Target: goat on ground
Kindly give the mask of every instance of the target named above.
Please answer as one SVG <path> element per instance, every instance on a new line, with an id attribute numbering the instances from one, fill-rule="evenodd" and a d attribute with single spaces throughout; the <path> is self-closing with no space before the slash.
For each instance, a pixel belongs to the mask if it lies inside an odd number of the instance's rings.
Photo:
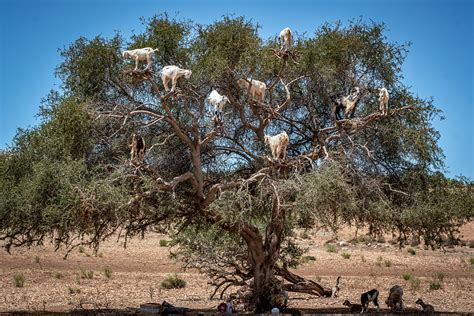
<path id="1" fill-rule="evenodd" d="M 403 300 L 403 290 L 401 286 L 397 285 L 396 285 L 391 288 L 389 292 L 389 296 L 385 302 L 386 303 L 388 307 L 390 307 L 391 311 L 403 310 L 404 309 Z"/>
<path id="2" fill-rule="evenodd" d="M 379 306 L 378 301 L 379 291 L 375 289 L 373 289 L 369 291 L 362 294 L 361 297 L 361 301 L 362 309 L 361 313 L 364 313 L 364 311 L 368 311 L 368 304 L 372 301 L 377 308 L 377 313 L 379 310 Z"/>
<path id="3" fill-rule="evenodd" d="M 424 313 L 433 314 L 435 311 L 433 306 L 429 304 L 424 303 L 422 299 L 420 297 L 416 302 L 416 304 L 422 305 L 421 306 Z"/>

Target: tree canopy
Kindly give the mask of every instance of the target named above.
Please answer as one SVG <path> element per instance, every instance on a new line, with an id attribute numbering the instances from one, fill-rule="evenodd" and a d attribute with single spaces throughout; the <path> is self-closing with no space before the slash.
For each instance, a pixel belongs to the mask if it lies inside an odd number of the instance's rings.
<path id="1" fill-rule="evenodd" d="M 281 51 L 277 38 L 261 39 L 258 34 L 258 25 L 242 17 L 225 17 L 207 26 L 160 16 L 142 20 L 145 30 L 125 40 L 119 33 L 110 39 L 99 36 L 92 39 L 80 38 L 61 51 L 63 60 L 55 72 L 62 81 L 61 91 L 52 91 L 43 101 L 39 112 L 42 122 L 38 127 L 18 131 L 11 147 L 0 154 L 0 237 L 8 251 L 13 246 L 40 244 L 49 239 L 59 248 L 87 244 L 97 249 L 101 241 L 114 234 L 127 238 L 157 230 L 169 233 L 175 246 L 173 254 L 188 266 L 196 267 L 212 276 L 217 291 L 225 292 L 230 285 L 249 286 L 252 279 L 253 305 L 258 311 L 268 309 L 275 278 L 285 281 L 283 288 L 326 296 L 331 290 L 289 272 L 304 252 L 294 242 L 294 229 L 323 226 L 335 232 L 342 226 L 369 227 L 372 234 L 394 233 L 401 246 L 409 238 L 421 238 L 429 247 L 456 240 L 459 227 L 473 216 L 472 182 L 465 179 L 450 180 L 442 174 L 444 156 L 438 145 L 439 134 L 432 125 L 433 118 L 440 115 L 432 100 L 418 97 L 403 84 L 402 66 L 410 45 L 391 42 L 384 35 L 385 25 L 360 20 L 322 25 L 311 35 L 296 36 L 291 51 Z M 122 59 L 121 50 L 141 47 L 157 48 L 150 77 L 143 78 L 130 72 L 132 62 Z M 335 94 L 348 95 L 355 86 L 361 87 L 362 95 L 352 119 L 334 120 L 332 109 Z M 193 71 L 191 79 L 179 81 L 179 89 L 170 93 L 163 92 L 159 70 L 170 63 Z M 265 134 L 274 135 L 285 130 L 290 138 L 287 160 L 271 159 L 264 141 Z M 252 78 L 267 83 L 265 104 L 257 104 L 236 83 L 239 78 Z M 214 121 L 205 98 L 213 88 L 230 99 L 219 125 Z M 132 133 L 140 133 L 148 146 L 143 164 L 130 163 L 129 144 Z M 389 116 L 378 112 L 377 88 L 386 87 L 390 93 Z"/>

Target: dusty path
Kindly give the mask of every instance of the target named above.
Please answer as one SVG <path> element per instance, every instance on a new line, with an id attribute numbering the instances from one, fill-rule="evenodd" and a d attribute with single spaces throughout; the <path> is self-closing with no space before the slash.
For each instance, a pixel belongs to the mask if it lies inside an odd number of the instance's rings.
<path id="1" fill-rule="evenodd" d="M 14 249 L 12 255 L 0 250 L 0 311 L 26 310 L 33 311 L 65 311 L 78 308 L 108 308 L 121 309 L 129 307 L 136 307 L 145 302 L 159 302 L 166 300 L 180 306 L 213 310 L 218 302 L 207 299 L 213 290 L 207 283 L 206 277 L 194 271 L 182 271 L 179 266 L 168 258 L 168 248 L 159 246 L 160 239 L 167 239 L 164 235 L 150 234 L 145 240 L 133 239 L 125 250 L 120 242 L 110 241 L 104 243 L 96 257 L 88 249 L 72 251 L 67 260 L 63 260 L 64 252 L 54 252 L 51 247 L 36 247 L 29 249 Z M 290 308 L 321 309 L 338 309 L 346 298 L 357 303 L 361 293 L 376 287 L 382 294 L 382 308 L 390 286 L 400 284 L 405 290 L 405 302 L 409 308 L 415 308 L 415 299 L 421 297 L 441 311 L 474 312 L 474 266 L 471 261 L 474 256 L 474 250 L 468 246 L 434 251 L 414 247 L 416 255 L 409 254 L 406 249 L 400 249 L 387 243 L 364 243 L 337 246 L 337 253 L 328 253 L 324 244 L 331 237 L 319 232 L 309 232 L 298 239 L 299 243 L 309 248 L 308 254 L 316 259 L 300 266 L 295 272 L 331 287 L 339 274 L 343 277 L 343 287 L 337 299 L 317 298 L 302 294 L 290 293 Z M 177 271 L 188 284 L 185 289 L 167 290 L 160 289 L 160 284 L 164 277 Z M 435 282 L 435 275 L 443 277 L 440 290 L 430 290 L 430 283 Z M 14 277 L 20 274 L 24 276 L 24 287 L 15 287 Z M 465 230 L 465 239 L 474 240 L 472 222 Z M 81 269 L 86 274 L 88 270 L 95 271 L 91 279 L 81 278 Z M 404 281 L 402 274 L 410 274 L 415 281 Z M 349 231 L 339 237 L 347 240 L 351 238 Z M 105 274 L 106 267 L 113 272 L 109 279 Z M 342 257 L 342 252 L 350 254 L 349 260 Z"/>

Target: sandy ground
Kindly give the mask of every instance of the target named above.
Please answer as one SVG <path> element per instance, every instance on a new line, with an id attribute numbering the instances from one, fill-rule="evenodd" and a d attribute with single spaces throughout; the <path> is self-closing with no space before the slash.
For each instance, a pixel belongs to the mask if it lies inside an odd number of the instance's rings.
<path id="1" fill-rule="evenodd" d="M 65 261 L 63 251 L 54 252 L 50 246 L 14 249 L 11 255 L 2 250 L 0 254 L 0 311 L 67 311 L 84 308 L 89 309 L 107 308 L 114 309 L 137 308 L 141 303 L 167 301 L 177 306 L 214 310 L 219 301 L 208 299 L 213 290 L 207 283 L 207 278 L 196 271 L 184 271 L 169 258 L 168 248 L 159 246 L 159 241 L 167 236 L 151 233 L 144 239 L 133 239 L 124 250 L 122 243 L 112 240 L 103 244 L 96 257 L 90 249 L 74 250 Z M 301 232 L 298 242 L 309 249 L 309 254 L 317 259 L 303 264 L 295 272 L 329 287 L 333 286 L 338 275 L 342 276 L 343 287 L 338 298 L 319 298 L 291 292 L 289 308 L 308 309 L 339 309 L 346 298 L 357 304 L 361 293 L 374 288 L 380 290 L 383 308 L 389 288 L 397 283 L 405 289 L 405 302 L 408 308 L 416 308 L 414 301 L 421 296 L 424 301 L 434 305 L 437 311 L 474 312 L 474 260 L 474 249 L 467 246 L 434 251 L 415 246 L 416 255 L 409 254 L 406 249 L 399 249 L 389 243 L 362 243 L 343 245 L 337 244 L 337 253 L 329 253 L 324 245 L 332 236 L 316 231 L 310 231 L 305 234 Z M 188 283 L 185 289 L 161 290 L 160 283 L 167 275 L 176 272 Z M 474 222 L 463 228 L 464 241 L 474 240 Z M 430 285 L 435 279 L 436 273 L 444 276 L 441 290 L 430 290 Z M 15 287 L 14 278 L 20 274 L 24 276 L 24 287 Z M 94 272 L 92 280 L 81 278 L 81 270 L 90 270 Z M 339 235 L 341 241 L 353 238 L 353 232 L 346 230 Z M 408 273 L 419 280 L 419 285 L 412 281 L 405 281 L 402 275 Z M 113 272 L 109 279 L 105 274 L 106 267 Z M 349 260 L 342 257 L 342 252 L 351 254 Z"/>

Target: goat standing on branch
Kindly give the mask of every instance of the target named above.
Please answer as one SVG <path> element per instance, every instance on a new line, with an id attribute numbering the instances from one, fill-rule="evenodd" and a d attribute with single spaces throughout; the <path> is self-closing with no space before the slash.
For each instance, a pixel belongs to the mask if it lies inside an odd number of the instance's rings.
<path id="1" fill-rule="evenodd" d="M 169 65 L 164 67 L 161 72 L 161 78 L 166 92 L 169 92 L 168 83 L 171 79 L 172 85 L 171 92 L 174 92 L 176 87 L 177 81 L 179 78 L 183 77 L 186 79 L 190 79 L 192 72 L 191 70 L 182 69 L 177 66 L 173 65 Z"/>
<path id="2" fill-rule="evenodd" d="M 130 151 L 131 157 L 131 163 L 137 162 L 139 163 L 143 163 L 146 148 L 144 139 L 139 134 L 137 137 L 136 133 L 132 134 L 132 142 L 129 146 L 131 149 L 131 153 Z"/>
<path id="3" fill-rule="evenodd" d="M 134 71 L 138 70 L 138 65 L 139 61 L 147 61 L 147 67 L 144 69 L 151 69 L 152 57 L 155 55 L 153 54 L 159 50 L 148 47 L 144 48 L 129 50 L 125 50 L 122 54 L 123 58 L 126 59 L 131 59 L 135 60 L 135 67 Z"/>
<path id="4" fill-rule="evenodd" d="M 336 120 L 342 119 L 340 112 L 344 110 L 344 118 L 349 119 L 347 118 L 353 117 L 357 104 L 360 99 L 360 88 L 355 86 L 353 93 L 347 96 L 340 97 L 336 97 L 335 101 L 335 105 L 333 109 L 333 115 Z"/>
<path id="5" fill-rule="evenodd" d="M 388 105 L 389 97 L 388 90 L 384 87 L 379 89 L 379 99 L 378 97 L 379 103 L 379 107 L 380 113 L 381 111 L 383 115 L 388 115 Z"/>
<path id="6" fill-rule="evenodd" d="M 253 80 L 239 79 L 237 82 L 238 86 L 242 89 L 249 91 L 249 94 L 252 99 L 258 102 L 263 103 L 264 103 L 265 97 L 266 84 L 260 81 L 252 79 Z"/>
<path id="7" fill-rule="evenodd" d="M 284 131 L 281 133 L 273 136 L 267 135 L 265 135 L 264 140 L 266 145 L 270 147 L 273 159 L 277 159 L 277 160 L 281 158 L 285 160 L 287 156 L 287 147 L 289 143 L 289 138 L 286 132 Z"/>
<path id="8" fill-rule="evenodd" d="M 286 49 L 284 50 L 288 50 L 291 48 L 292 42 L 292 32 L 290 28 L 288 27 L 281 31 L 279 37 L 280 37 L 281 49 L 281 50 Z"/>
<path id="9" fill-rule="evenodd" d="M 230 102 L 227 96 L 220 95 L 216 90 L 214 90 L 208 95 L 207 99 L 209 103 L 213 106 L 214 114 L 214 119 L 216 119 L 219 121 L 223 120 L 222 119 L 222 114 L 225 104 Z"/>

